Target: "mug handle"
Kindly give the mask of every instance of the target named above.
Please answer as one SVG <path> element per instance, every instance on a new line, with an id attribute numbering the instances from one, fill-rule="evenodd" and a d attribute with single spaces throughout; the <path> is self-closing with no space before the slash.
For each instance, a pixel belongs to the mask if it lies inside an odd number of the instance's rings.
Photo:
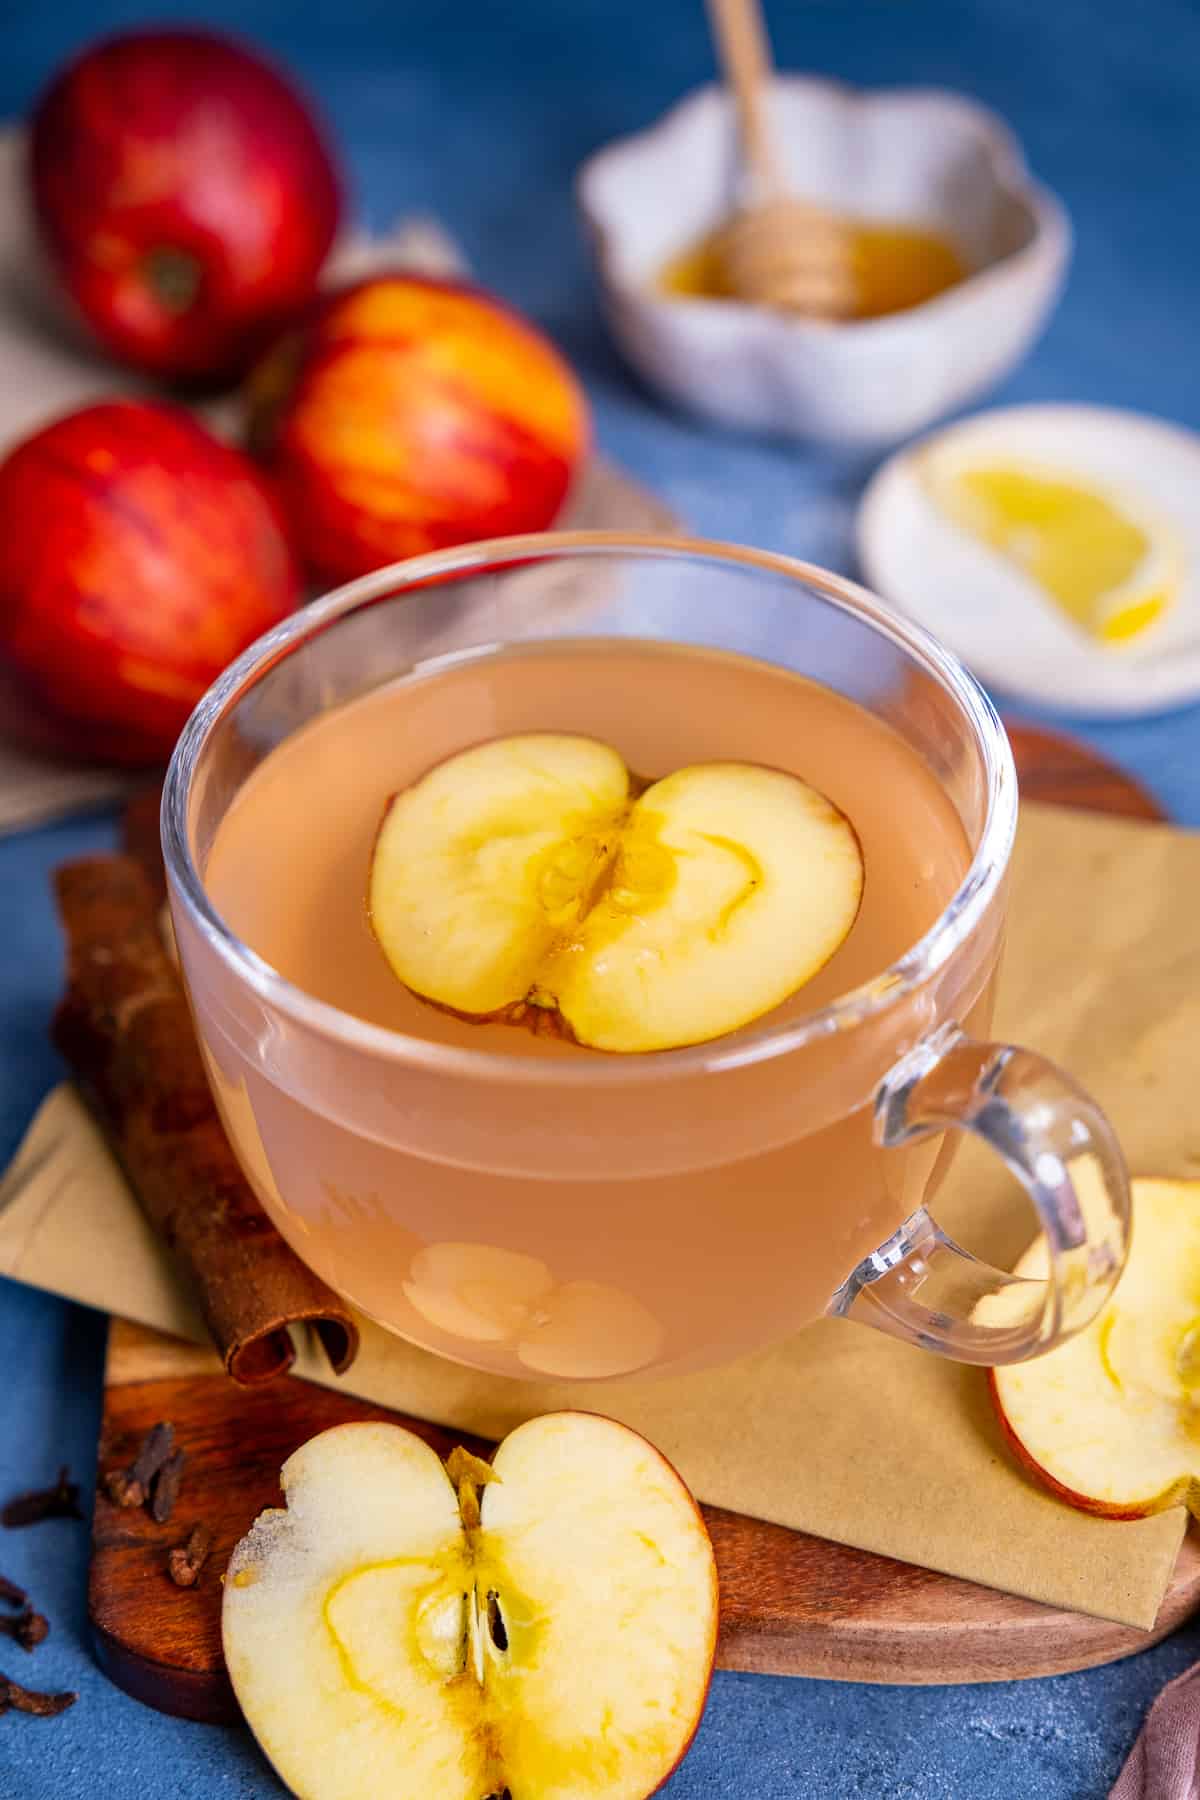
<path id="1" fill-rule="evenodd" d="M 988 1365 L 1016 1363 L 1041 1354 L 1086 1327 L 1110 1295 L 1126 1262 L 1130 1238 L 1130 1195 L 1127 1169 L 1113 1129 L 1095 1102 L 1053 1063 L 1026 1049 L 972 1041 L 952 1022 L 924 1040 L 889 1071 L 875 1097 L 875 1140 L 888 1149 L 952 1129 L 970 1131 L 996 1151 L 1025 1188 L 1035 1208 L 1049 1250 L 1047 1279 L 1021 1279 L 979 1260 L 948 1237 L 924 1208 L 913 1213 L 885 1244 L 861 1262 L 832 1299 L 829 1314 L 847 1317 L 961 1362 Z"/>

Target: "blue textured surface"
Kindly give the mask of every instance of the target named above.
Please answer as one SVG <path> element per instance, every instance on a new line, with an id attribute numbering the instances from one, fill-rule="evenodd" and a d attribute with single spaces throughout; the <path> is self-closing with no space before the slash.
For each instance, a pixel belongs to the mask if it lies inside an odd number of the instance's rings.
<path id="1" fill-rule="evenodd" d="M 711 535 L 758 542 L 849 569 L 851 512 L 871 463 L 729 439 L 667 415 L 625 375 L 601 333 L 571 206 L 571 172 L 592 147 L 649 119 L 710 71 L 699 0 L 528 0 L 508 7 L 484 0 L 246 0 L 188 6 L 155 0 L 154 17 L 205 15 L 258 36 L 305 74 L 346 144 L 360 206 L 376 224 L 407 208 L 435 209 L 459 236 L 482 276 L 542 320 L 572 354 L 592 389 L 603 446 L 663 492 L 690 522 Z M 1094 401 L 1137 406 L 1200 427 L 1200 364 L 1194 336 L 1200 265 L 1194 182 L 1200 159 L 1200 13 L 1192 0 L 1056 0 L 776 0 L 776 35 L 782 61 L 862 82 L 938 82 L 968 90 L 1010 118 L 1037 171 L 1067 199 L 1079 245 L 1069 291 L 1048 335 L 997 399 Z M 923 1800 L 1097 1800 L 1107 1789 L 1153 1691 L 1199 1653 L 1196 1627 L 1157 1650 L 1107 1670 L 1045 1682 L 923 1691 L 719 1675 L 695 1750 L 668 1789 L 672 1800 L 919 1797 Z M 32 1662 L 14 1648 L 0 1666 L 41 1685 L 78 1687 L 80 1704 L 60 1721 L 0 1719 L 0 1800 L 110 1800 L 144 1788 L 172 1800 L 255 1800 L 281 1792 L 245 1734 L 168 1721 L 129 1702 L 94 1670 L 85 1645 L 85 1528 L 57 1522 L 0 1541 L 0 1569 L 32 1588 L 55 1628 Z M 0 1495 L 69 1461 L 86 1486 L 93 1474 L 103 1321 L 12 1285 L 0 1287 Z M 57 859 L 108 843 L 112 824 L 100 818 L 0 843 L 0 1159 L 6 1158 L 57 1068 L 44 1031 L 59 979 L 60 947 L 45 899 L 47 874 Z M 21 112 L 55 63 L 101 25 L 138 23 L 142 5 L 8 0 L 0 71 L 0 115 Z M 1142 777 L 1178 820 L 1200 826 L 1200 708 L 1156 720 L 1082 732 Z"/>

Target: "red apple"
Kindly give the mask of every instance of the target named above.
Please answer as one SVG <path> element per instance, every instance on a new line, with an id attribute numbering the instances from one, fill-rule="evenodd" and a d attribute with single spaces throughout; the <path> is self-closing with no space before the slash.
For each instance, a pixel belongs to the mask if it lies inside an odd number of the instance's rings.
<path id="1" fill-rule="evenodd" d="M 464 284 L 393 274 L 367 279 L 316 303 L 310 318 L 285 336 L 253 373 L 249 391 L 251 443 L 276 477 L 298 547 L 315 574 L 339 582 L 424 551 L 492 536 L 542 530 L 553 524 L 591 439 L 587 401 L 569 366 L 540 332 L 492 296 Z"/>
<path id="2" fill-rule="evenodd" d="M 170 30 L 113 37 L 91 48 L 59 74 L 36 108 L 32 124 L 31 159 L 33 204 L 44 244 L 79 312 L 101 342 L 120 359 L 154 374 L 192 382 L 239 374 L 292 312 L 310 298 L 339 221 L 339 180 L 328 148 L 304 102 L 288 82 L 254 53 L 218 36 L 196 31 Z"/>
<path id="3" fill-rule="evenodd" d="M 221 443 L 184 412 L 162 405 L 115 401 L 86 408 L 52 424 L 20 444 L 0 466 L 0 676 L 20 701 L 19 734 L 73 755 L 134 765 L 165 760 L 196 701 L 235 654 L 292 610 L 300 596 L 300 579 L 278 506 L 251 460 Z"/>

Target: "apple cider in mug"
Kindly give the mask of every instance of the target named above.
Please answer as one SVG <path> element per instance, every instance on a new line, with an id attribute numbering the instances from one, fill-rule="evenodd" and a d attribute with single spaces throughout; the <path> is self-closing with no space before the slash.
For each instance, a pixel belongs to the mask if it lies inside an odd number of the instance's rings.
<path id="1" fill-rule="evenodd" d="M 411 1088 L 401 1063 L 364 1052 L 363 1073 L 350 1083 L 280 1015 L 251 1047 L 223 1003 L 219 976 L 193 996 L 219 1103 L 237 1150 L 273 1218 L 306 1261 L 364 1310 L 419 1344 L 477 1366 L 532 1379 L 611 1376 L 732 1355 L 819 1317 L 839 1283 L 926 1198 L 941 1159 L 936 1138 L 880 1156 L 872 1137 L 872 1098 L 883 1071 L 929 1025 L 919 990 L 886 1041 L 812 1054 L 798 1071 L 755 1056 L 758 1038 L 882 977 L 944 913 L 970 862 L 963 826 L 936 775 L 890 727 L 851 701 L 788 671 L 732 654 L 632 639 L 529 642 L 430 665 L 324 714 L 272 750 L 220 819 L 202 874 L 216 912 L 251 950 L 308 995 L 437 1053 L 445 1078 Z M 719 1118 L 705 1080 L 705 1056 L 737 1072 L 736 1098 Z M 989 991 L 954 996 L 964 1025 L 986 1028 Z M 684 1055 L 697 1065 L 687 1080 L 662 1079 Z M 529 1079 L 550 1061 L 559 1083 Z"/>

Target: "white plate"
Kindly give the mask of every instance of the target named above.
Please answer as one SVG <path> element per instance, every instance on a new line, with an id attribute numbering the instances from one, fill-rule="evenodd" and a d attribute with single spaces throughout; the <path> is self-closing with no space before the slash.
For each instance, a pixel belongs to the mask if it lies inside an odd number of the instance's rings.
<path id="1" fill-rule="evenodd" d="M 1178 426 L 1137 413 L 1100 407 L 1047 405 L 998 409 L 977 415 L 900 451 L 885 462 L 867 489 L 857 515 L 857 548 L 864 581 L 895 608 L 926 626 L 959 655 L 983 682 L 1045 707 L 1094 716 L 1130 716 L 1169 709 L 1200 697 L 1200 437 Z M 1095 483 L 1124 500 L 1132 511 L 1163 519 L 1182 551 L 1183 567 L 1175 603 L 1160 623 L 1126 646 L 1098 644 L 1077 628 L 1029 581 L 989 547 L 945 518 L 930 498 L 919 475 L 919 459 L 936 446 L 937 451 L 984 453 Z"/>

